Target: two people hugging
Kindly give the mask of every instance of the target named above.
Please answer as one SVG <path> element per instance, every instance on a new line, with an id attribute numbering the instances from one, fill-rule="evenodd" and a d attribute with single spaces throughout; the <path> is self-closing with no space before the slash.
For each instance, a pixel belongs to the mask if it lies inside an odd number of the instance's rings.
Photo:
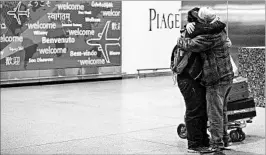
<path id="1" fill-rule="evenodd" d="M 227 35 L 226 29 L 226 24 L 220 21 L 212 8 L 208 7 L 196 7 L 188 11 L 187 22 L 185 29 L 181 30 L 181 37 L 178 38 L 177 43 L 172 53 L 171 60 L 171 68 L 177 75 L 177 83 L 185 101 L 186 108 L 185 117 L 185 122 L 187 130 L 188 152 L 208 153 L 213 152 L 220 151 L 229 146 L 230 140 L 227 131 L 228 127 L 227 126 L 228 121 L 226 111 L 227 113 L 227 98 L 233 82 L 234 75 L 230 57 L 229 49 L 231 45 L 231 42 Z M 207 123 L 209 121 L 210 138 L 207 132 Z"/>

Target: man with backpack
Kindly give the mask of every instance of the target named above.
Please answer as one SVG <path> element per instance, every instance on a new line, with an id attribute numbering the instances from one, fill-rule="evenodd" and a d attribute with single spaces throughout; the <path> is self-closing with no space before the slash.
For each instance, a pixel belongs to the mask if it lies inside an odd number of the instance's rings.
<path id="1" fill-rule="evenodd" d="M 177 42 L 177 47 L 181 49 L 186 53 L 194 52 L 199 53 L 202 60 L 203 64 L 202 76 L 200 82 L 206 89 L 207 112 L 208 116 L 208 120 L 210 124 L 211 142 L 211 148 L 208 150 L 215 151 L 219 151 L 228 146 L 229 137 L 227 133 L 227 125 L 228 121 L 226 111 L 227 113 L 227 97 L 230 90 L 234 75 L 230 59 L 229 48 L 231 46 L 231 42 L 227 36 L 225 30 L 222 30 L 220 33 L 212 34 L 199 35 L 193 38 L 184 38 L 180 37 Z M 196 14 L 199 22 L 204 23 L 213 23 L 217 19 L 212 9 L 207 7 L 202 7 Z"/>
<path id="2" fill-rule="evenodd" d="M 209 137 L 207 133 L 207 125 L 208 117 L 207 119 L 206 96 L 206 88 L 200 84 L 201 80 L 203 63 L 200 53 L 185 52 L 176 45 L 172 53 L 171 62 L 171 67 L 174 73 L 177 74 L 177 80 L 179 88 L 184 98 L 186 106 L 185 121 L 187 132 L 188 148 L 188 152 L 209 153 L 213 151 L 209 149 Z M 192 33 L 188 33 L 187 30 L 181 30 L 181 38 L 193 38 L 199 35 L 208 34 L 215 34 L 219 33 L 224 29 L 226 25 L 219 21 L 213 22 L 212 24 L 208 24 L 200 23 L 197 15 L 200 8 L 194 8 L 188 12 L 188 18 L 187 20 L 190 24 L 188 24 L 186 28 L 189 30 L 191 29 L 191 24 L 192 22 L 197 23 L 193 25 L 194 30 Z"/>

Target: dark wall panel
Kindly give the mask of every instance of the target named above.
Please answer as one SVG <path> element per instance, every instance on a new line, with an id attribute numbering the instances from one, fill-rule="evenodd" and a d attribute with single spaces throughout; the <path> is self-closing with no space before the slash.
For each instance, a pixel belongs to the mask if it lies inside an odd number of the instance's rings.
<path id="1" fill-rule="evenodd" d="M 238 48 L 241 47 L 261 47 L 261 46 L 265 47 L 265 1 L 255 1 L 248 1 L 182 1 L 182 10 L 181 8 L 182 16 L 182 26 L 186 24 L 186 20 L 187 16 L 186 15 L 189 10 L 195 7 L 210 6 L 214 8 L 219 16 L 221 17 L 221 21 L 225 22 L 227 24 L 228 34 L 232 42 L 231 54 L 237 66 L 238 66 Z"/>

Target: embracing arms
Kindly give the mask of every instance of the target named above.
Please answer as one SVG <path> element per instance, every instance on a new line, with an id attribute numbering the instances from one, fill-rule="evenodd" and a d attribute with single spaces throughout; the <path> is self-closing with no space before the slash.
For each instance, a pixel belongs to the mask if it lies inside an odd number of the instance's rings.
<path id="1" fill-rule="evenodd" d="M 186 36 L 190 38 L 193 38 L 199 35 L 208 34 L 216 34 L 221 32 L 225 29 L 226 25 L 226 24 L 218 20 L 214 22 L 209 24 L 205 23 L 189 23 L 187 24 L 188 28 L 187 26 L 187 31 Z"/>
<path id="2" fill-rule="evenodd" d="M 194 38 L 178 38 L 177 42 L 177 46 L 181 49 L 185 51 L 194 52 L 203 52 L 214 47 L 218 45 L 222 46 L 226 48 L 231 47 L 231 42 L 229 38 L 227 36 L 224 30 L 221 33 L 212 35 L 199 35 Z"/>

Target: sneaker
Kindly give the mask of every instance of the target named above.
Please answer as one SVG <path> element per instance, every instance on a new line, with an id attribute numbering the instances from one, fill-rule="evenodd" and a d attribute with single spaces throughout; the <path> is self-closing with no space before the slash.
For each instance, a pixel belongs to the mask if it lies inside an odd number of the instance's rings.
<path id="1" fill-rule="evenodd" d="M 229 147 L 234 143 L 230 142 L 225 142 L 224 145 L 224 147 Z"/>
<path id="2" fill-rule="evenodd" d="M 189 153 L 210 153 L 215 152 L 211 150 L 207 147 L 198 147 L 196 148 L 190 148 L 186 151 Z"/>
<path id="3" fill-rule="evenodd" d="M 230 150 L 231 148 L 230 147 L 232 144 L 232 142 L 225 142 L 224 145 L 224 150 Z"/>
<path id="4" fill-rule="evenodd" d="M 209 149 L 214 152 L 219 152 L 225 149 L 225 147 L 224 146 L 212 145 L 212 147 L 211 145 Z"/>
<path id="5" fill-rule="evenodd" d="M 225 149 L 226 148 L 232 145 L 233 144 L 230 138 L 226 141 L 225 139 L 224 144 Z"/>

